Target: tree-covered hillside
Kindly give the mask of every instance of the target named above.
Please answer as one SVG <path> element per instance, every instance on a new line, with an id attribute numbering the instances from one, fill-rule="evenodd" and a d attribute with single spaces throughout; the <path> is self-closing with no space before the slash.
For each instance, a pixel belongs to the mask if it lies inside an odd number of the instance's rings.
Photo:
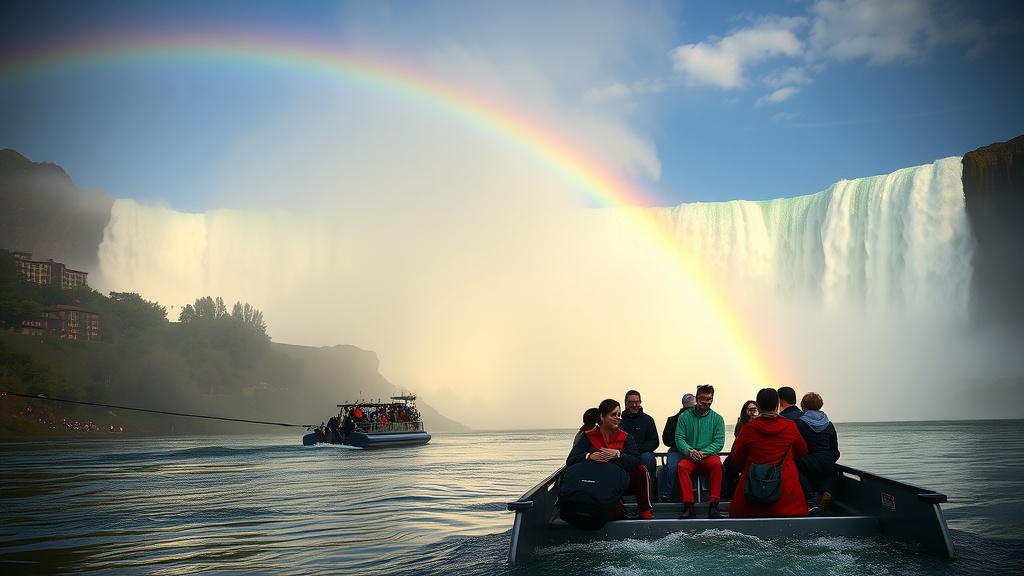
<path id="1" fill-rule="evenodd" d="M 12 393 L 0 398 L 0 435 L 73 433 L 89 421 L 99 430 L 121 429 L 142 434 L 272 431 L 269 427 L 254 427 L 210 419 L 169 416 L 24 398 L 18 394 L 163 411 L 296 424 L 318 424 L 329 417 L 337 403 L 362 398 L 385 398 L 397 392 L 379 373 L 376 354 L 350 346 L 312 348 L 271 343 L 261 312 L 248 303 L 236 303 L 229 312 L 221 297 L 204 296 L 184 308 L 177 322 L 169 322 L 164 308 L 133 293 L 112 293 L 107 297 L 85 286 L 69 290 L 30 284 L 17 274 L 13 255 L 0 249 L 0 391 Z M 9 330 L 23 319 L 37 316 L 43 308 L 58 304 L 76 305 L 101 314 L 101 340 L 90 342 L 14 333 Z M 449 430 L 461 428 L 422 404 L 426 422 Z"/>

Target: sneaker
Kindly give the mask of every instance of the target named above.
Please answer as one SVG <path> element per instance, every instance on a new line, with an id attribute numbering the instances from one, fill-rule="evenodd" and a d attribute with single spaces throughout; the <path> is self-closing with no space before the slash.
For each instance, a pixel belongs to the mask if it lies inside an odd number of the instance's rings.
<path id="1" fill-rule="evenodd" d="M 818 502 L 817 507 L 823 510 L 830 508 L 832 501 L 832 495 L 828 492 L 824 492 Z"/>
<path id="2" fill-rule="evenodd" d="M 696 518 L 696 512 L 695 514 L 694 504 L 691 502 L 685 502 L 683 508 L 683 514 L 678 517 L 680 519 L 691 519 Z"/>
<path id="3" fill-rule="evenodd" d="M 713 502 L 709 504 L 708 519 L 718 519 L 723 518 L 719 509 L 719 502 Z"/>
<path id="4" fill-rule="evenodd" d="M 640 519 L 645 520 L 651 520 L 654 518 L 653 513 L 649 510 L 645 510 L 640 513 Z"/>
<path id="5" fill-rule="evenodd" d="M 625 506 L 621 499 L 616 505 L 614 516 L 614 520 L 633 520 L 638 518 L 638 514 L 635 509 Z"/>
<path id="6" fill-rule="evenodd" d="M 670 501 L 670 497 L 662 495 L 662 496 L 659 497 L 659 502 L 664 503 L 669 503 Z"/>
<path id="7" fill-rule="evenodd" d="M 613 517 L 616 520 L 621 520 L 626 519 L 626 515 L 624 509 L 623 503 L 620 500 L 616 505 Z"/>

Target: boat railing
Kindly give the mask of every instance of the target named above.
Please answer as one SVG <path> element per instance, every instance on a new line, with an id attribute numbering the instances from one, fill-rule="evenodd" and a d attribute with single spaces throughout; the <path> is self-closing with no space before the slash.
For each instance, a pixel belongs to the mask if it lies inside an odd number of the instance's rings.
<path id="1" fill-rule="evenodd" d="M 507 503 L 507 509 L 515 513 L 508 560 L 509 564 L 515 566 L 521 557 L 525 558 L 532 554 L 533 550 L 541 545 L 556 511 L 555 505 L 558 495 L 558 483 L 564 470 L 564 465 L 532 488 L 516 501 Z"/>
<path id="2" fill-rule="evenodd" d="M 772 519 L 723 518 L 720 526 L 759 536 L 768 535 L 786 537 L 798 533 L 810 535 L 822 533 L 844 536 L 878 534 L 922 546 L 926 552 L 945 558 L 956 558 L 956 551 L 940 505 L 947 502 L 947 495 L 910 484 L 839 464 L 837 476 L 832 484 L 833 510 L 827 514 L 785 519 L 785 524 Z M 533 554 L 535 548 L 571 540 L 553 530 L 557 509 L 558 482 L 565 466 L 560 466 L 557 470 L 532 488 L 516 501 L 507 503 L 507 509 L 515 514 L 509 552 L 509 564 L 516 565 Z M 640 534 L 625 529 L 628 523 L 605 531 L 602 536 Z M 684 527 L 673 524 L 658 534 Z M 666 453 L 655 453 L 657 459 L 664 461 Z M 653 534 L 650 527 L 645 526 L 646 534 Z M 695 495 L 704 491 L 698 484 Z M 782 533 L 775 529 L 780 526 L 784 527 Z M 670 519 L 665 523 L 677 522 Z"/>
<path id="3" fill-rule="evenodd" d="M 703 502 L 705 495 L 710 495 L 709 488 L 709 476 L 705 473 L 696 473 L 692 474 L 695 502 L 699 503 Z M 653 452 L 658 466 L 664 466 L 666 463 L 668 452 L 666 451 Z M 729 452 L 719 452 L 719 457 L 724 461 L 725 457 L 729 455 Z M 652 477 L 657 478 L 657 471 L 652 471 Z"/>
<path id="4" fill-rule="evenodd" d="M 413 422 L 391 422 L 387 423 L 369 422 L 361 422 L 356 424 L 356 430 L 365 433 L 386 433 L 409 432 L 419 432 L 424 430 L 423 422 L 419 421 Z"/>

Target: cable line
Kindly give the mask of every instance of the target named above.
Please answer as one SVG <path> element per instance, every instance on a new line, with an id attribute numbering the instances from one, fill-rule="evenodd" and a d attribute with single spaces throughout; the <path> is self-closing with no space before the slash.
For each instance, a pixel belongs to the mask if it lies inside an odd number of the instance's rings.
<path id="1" fill-rule="evenodd" d="M 71 400 L 50 397 L 43 395 L 32 395 L 3 391 L 0 396 L 15 396 L 33 399 L 100 407 L 111 408 L 186 417 L 256 424 L 280 426 L 285 427 L 296 427 L 311 428 L 316 425 L 283 423 L 264 421 L 232 418 L 204 415 L 175 412 L 131 407 L 100 403 Z"/>

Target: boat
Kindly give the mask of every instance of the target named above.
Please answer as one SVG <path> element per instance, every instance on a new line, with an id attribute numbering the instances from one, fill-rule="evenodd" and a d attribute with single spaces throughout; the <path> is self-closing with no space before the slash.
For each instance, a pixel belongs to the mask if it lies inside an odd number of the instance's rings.
<path id="1" fill-rule="evenodd" d="M 948 500 L 945 495 L 843 465 L 837 465 L 840 473 L 831 485 L 832 503 L 827 511 L 815 510 L 809 516 L 781 518 L 728 518 L 728 501 L 720 502 L 721 519 L 707 519 L 706 477 L 695 477 L 696 519 L 678 519 L 683 506 L 680 502 L 653 503 L 654 520 L 613 520 L 597 531 L 579 530 L 559 518 L 558 501 L 559 481 L 566 467 L 561 467 L 518 499 L 507 504 L 507 510 L 515 512 L 507 563 L 513 566 L 525 563 L 538 548 L 606 540 L 656 540 L 677 532 L 701 532 L 714 529 L 731 531 L 764 539 L 807 538 L 826 536 L 891 538 L 919 546 L 924 552 L 944 558 L 956 558 L 956 553 L 940 505 Z"/>
<path id="2" fill-rule="evenodd" d="M 303 436 L 303 445 L 309 446 L 321 443 L 338 444 L 365 449 L 422 445 L 430 441 L 431 435 L 426 432 L 415 402 L 416 395 L 391 396 L 391 402 L 362 402 L 338 404 L 338 414 Z"/>

